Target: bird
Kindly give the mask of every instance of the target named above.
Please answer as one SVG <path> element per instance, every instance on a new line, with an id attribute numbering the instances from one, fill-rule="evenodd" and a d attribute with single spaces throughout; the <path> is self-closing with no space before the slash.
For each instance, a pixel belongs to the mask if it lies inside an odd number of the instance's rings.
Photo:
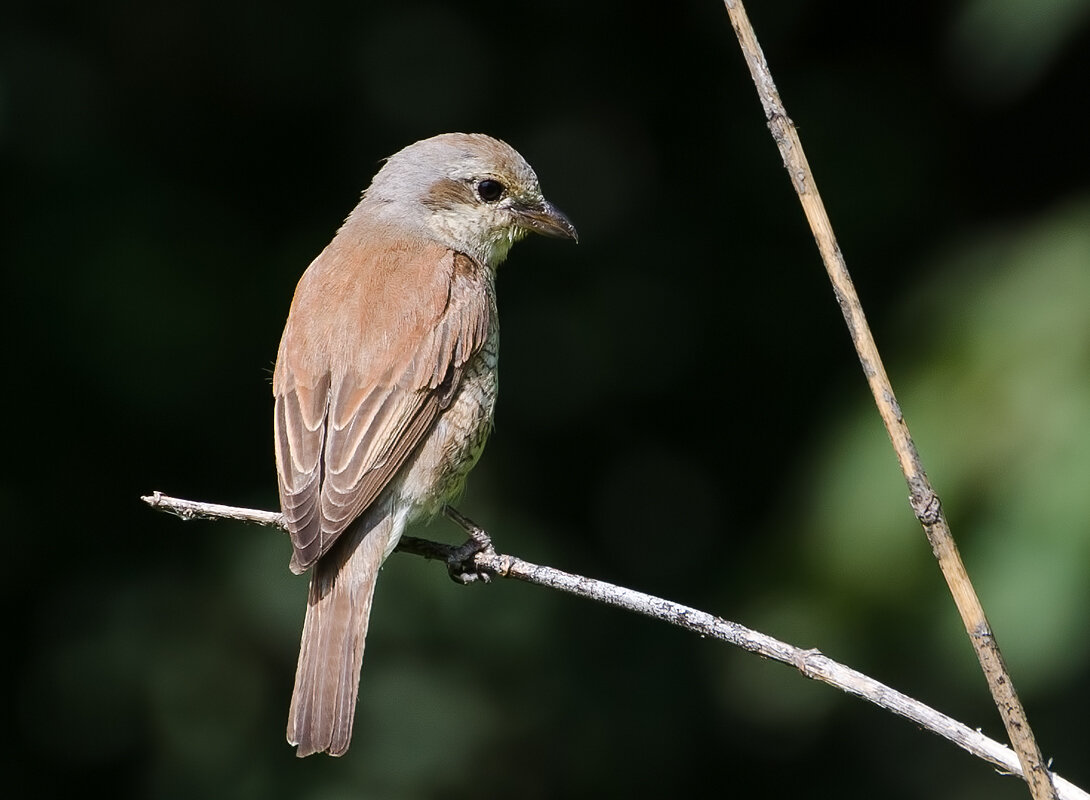
<path id="1" fill-rule="evenodd" d="M 281 510 L 292 544 L 291 571 L 312 573 L 286 734 L 298 757 L 322 752 L 342 756 L 350 745 L 365 642 L 377 574 L 409 523 L 432 519 L 460 496 L 468 472 L 477 463 L 491 429 L 497 393 L 498 324 L 495 277 L 511 246 L 529 233 L 579 241 L 571 220 L 544 198 L 535 171 L 511 145 L 484 134 L 445 133 L 413 143 L 386 159 L 331 241 L 311 263 L 298 282 L 278 350 L 273 377 L 275 454 Z"/>

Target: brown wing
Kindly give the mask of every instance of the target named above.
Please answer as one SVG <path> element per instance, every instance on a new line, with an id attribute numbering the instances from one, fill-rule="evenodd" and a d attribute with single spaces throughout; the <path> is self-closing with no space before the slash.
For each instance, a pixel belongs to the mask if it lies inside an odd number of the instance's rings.
<path id="1" fill-rule="evenodd" d="M 491 306 L 483 270 L 469 258 L 436 245 L 391 240 L 382 248 L 352 246 L 368 233 L 345 227 L 309 268 L 297 287 L 274 372 L 276 457 L 282 508 L 294 546 L 292 569 L 300 573 L 322 556 L 349 524 L 372 503 L 431 428 L 457 387 L 465 363 L 483 346 L 487 336 Z M 371 254 L 365 261 L 357 257 L 362 249 Z"/>

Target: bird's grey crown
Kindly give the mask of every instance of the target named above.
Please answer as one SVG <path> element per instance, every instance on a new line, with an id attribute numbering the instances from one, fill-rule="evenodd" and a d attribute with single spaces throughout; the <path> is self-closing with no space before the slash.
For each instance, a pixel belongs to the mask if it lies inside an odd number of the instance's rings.
<path id="1" fill-rule="evenodd" d="M 533 170 L 516 150 L 505 143 L 484 134 L 447 133 L 416 142 L 388 158 L 373 180 L 365 195 L 377 200 L 394 203 L 421 199 L 435 182 L 443 178 L 466 180 L 500 177 L 513 181 L 526 188 L 537 188 L 537 177 Z"/>

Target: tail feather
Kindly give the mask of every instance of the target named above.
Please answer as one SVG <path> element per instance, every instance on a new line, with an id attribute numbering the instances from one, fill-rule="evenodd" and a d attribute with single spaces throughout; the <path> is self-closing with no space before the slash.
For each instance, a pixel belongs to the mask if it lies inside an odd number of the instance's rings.
<path id="1" fill-rule="evenodd" d="M 366 515 L 342 535 L 342 540 L 313 567 L 295 684 L 287 727 L 287 740 L 296 747 L 299 758 L 322 751 L 338 757 L 346 752 L 351 738 L 365 641 L 375 583 L 393 532 L 390 515 L 384 516 L 375 524 L 366 524 Z"/>

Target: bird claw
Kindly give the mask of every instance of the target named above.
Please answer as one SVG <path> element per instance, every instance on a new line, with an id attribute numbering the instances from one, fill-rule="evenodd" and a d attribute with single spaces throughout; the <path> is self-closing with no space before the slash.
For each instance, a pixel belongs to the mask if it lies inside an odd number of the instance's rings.
<path id="1" fill-rule="evenodd" d="M 449 506 L 445 510 L 447 516 L 453 520 L 467 532 L 469 537 L 464 543 L 452 549 L 446 560 L 449 575 L 455 582 L 464 585 L 476 582 L 489 583 L 493 577 L 492 572 L 478 565 L 476 557 L 482 553 L 496 555 L 491 539 L 487 532 Z"/>
<path id="2" fill-rule="evenodd" d="M 476 582 L 487 583 L 491 581 L 492 575 L 490 571 L 481 569 L 476 562 L 476 556 L 481 553 L 490 551 L 494 552 L 490 538 L 484 532 L 480 531 L 481 536 L 476 536 L 471 533 L 471 537 L 461 545 L 453 548 L 446 561 L 448 572 L 454 581 L 464 585 Z"/>

